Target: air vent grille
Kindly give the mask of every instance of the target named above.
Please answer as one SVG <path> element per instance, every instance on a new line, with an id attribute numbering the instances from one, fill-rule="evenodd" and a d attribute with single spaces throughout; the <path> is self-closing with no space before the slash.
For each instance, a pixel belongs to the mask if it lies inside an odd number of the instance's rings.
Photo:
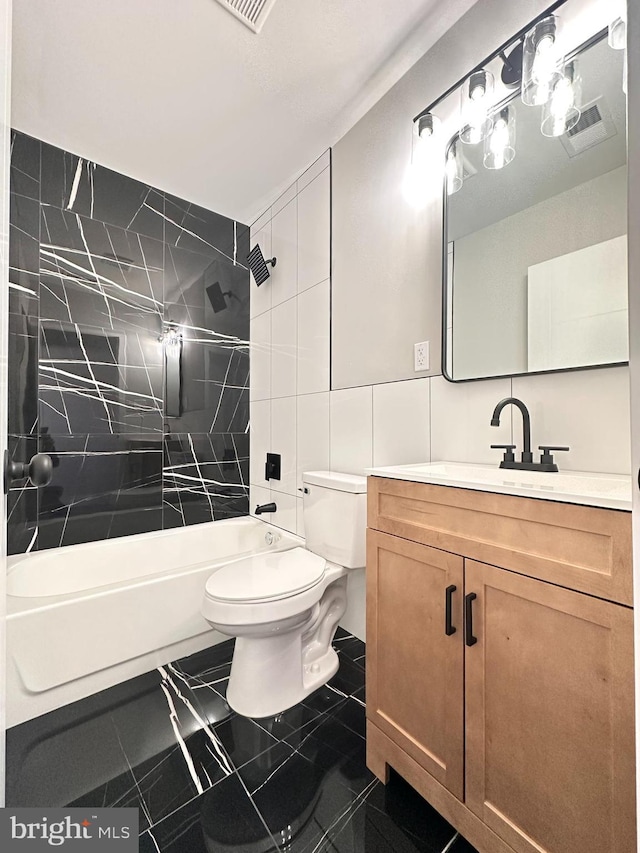
<path id="1" fill-rule="evenodd" d="M 583 107 L 581 116 L 576 125 L 559 138 L 569 157 L 574 157 L 586 150 L 595 146 L 616 135 L 617 129 L 605 99 L 601 97 L 594 102 Z"/>
<path id="2" fill-rule="evenodd" d="M 568 135 L 572 137 L 597 123 L 602 121 L 602 115 L 597 104 L 594 104 L 583 111 L 576 125 L 568 131 Z"/>
<path id="3" fill-rule="evenodd" d="M 218 0 L 219 3 L 255 33 L 259 33 L 276 0 Z"/>

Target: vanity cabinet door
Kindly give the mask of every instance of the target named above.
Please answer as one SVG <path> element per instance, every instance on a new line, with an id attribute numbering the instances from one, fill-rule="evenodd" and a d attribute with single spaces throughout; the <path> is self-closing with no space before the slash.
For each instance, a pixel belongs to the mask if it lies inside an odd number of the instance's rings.
<path id="1" fill-rule="evenodd" d="M 518 853 L 631 853 L 635 851 L 634 780 L 633 625 L 631 609 L 470 560 L 465 561 L 466 592 L 478 596 L 472 603 L 474 645 L 466 645 L 466 805 Z"/>
<path id="2" fill-rule="evenodd" d="M 462 613 L 463 593 L 463 559 L 455 555 L 368 529 L 367 549 L 367 716 L 378 728 L 392 739 L 436 779 L 459 798 L 463 798 L 463 672 L 464 654 Z M 448 602 L 450 606 L 450 620 L 446 619 Z"/>

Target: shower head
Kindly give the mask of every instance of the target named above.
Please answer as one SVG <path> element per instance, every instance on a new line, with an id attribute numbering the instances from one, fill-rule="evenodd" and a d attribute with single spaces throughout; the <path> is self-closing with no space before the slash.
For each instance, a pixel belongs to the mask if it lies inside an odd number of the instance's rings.
<path id="1" fill-rule="evenodd" d="M 259 286 L 270 277 L 270 272 L 267 266 L 269 263 L 273 268 L 276 264 L 276 258 L 265 259 L 259 244 L 256 244 L 247 257 L 247 261 L 257 286 Z"/>
<path id="2" fill-rule="evenodd" d="M 242 307 L 242 300 L 236 294 L 229 290 L 223 292 L 219 281 L 215 281 L 205 289 L 208 298 L 214 313 L 218 313 L 229 307 L 224 297 L 230 300 L 235 299 Z"/>
<path id="3" fill-rule="evenodd" d="M 206 288 L 206 293 L 214 313 L 218 313 L 224 310 L 228 307 L 224 296 L 231 296 L 230 292 L 224 293 L 221 288 L 220 283 L 217 281 Z"/>

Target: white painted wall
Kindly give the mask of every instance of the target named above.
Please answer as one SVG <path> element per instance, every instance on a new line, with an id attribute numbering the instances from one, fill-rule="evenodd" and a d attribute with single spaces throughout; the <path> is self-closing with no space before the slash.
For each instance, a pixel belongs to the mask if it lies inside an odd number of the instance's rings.
<path id="1" fill-rule="evenodd" d="M 410 205 L 404 191 L 411 151 L 411 119 L 549 5 L 545 0 L 479 0 L 333 148 L 334 235 L 333 244 L 332 388 L 340 388 L 413 378 L 413 343 L 429 339 L 432 343 L 431 374 L 439 373 L 442 213 L 441 204 L 442 182 L 439 168 L 427 170 L 424 186 L 419 189 L 424 201 L 419 210 Z M 601 24 L 594 25 L 594 17 L 606 15 L 606 5 L 598 0 L 581 0 L 573 31 L 592 34 Z M 457 105 L 456 96 L 446 100 Z"/>
<path id="2" fill-rule="evenodd" d="M 547 0 L 479 0 L 333 148 L 333 248 L 332 387 L 340 388 L 413 378 L 413 343 L 429 339 L 432 343 L 431 374 L 440 373 L 439 349 L 441 300 L 441 182 L 437 175 L 433 193 L 420 211 L 408 204 L 403 189 L 411 152 L 411 118 L 484 59 L 488 54 L 548 6 Z"/>
<path id="3" fill-rule="evenodd" d="M 9 213 L 10 109 L 11 57 L 11 26 L 12 0 L 0 0 L 0 461 L 4 456 L 7 438 L 7 416 L 6 405 L 7 383 L 7 329 L 6 320 L 8 313 L 8 259 Z M 6 643 L 5 639 L 6 617 L 6 500 L 3 494 L 0 498 L 0 808 L 5 806 L 5 741 L 6 719 Z"/>
<path id="4" fill-rule="evenodd" d="M 487 227 L 456 240 L 454 244 L 454 271 L 453 308 L 455 319 L 453 346 L 453 376 L 461 379 L 523 372 L 527 370 L 527 321 L 528 267 L 626 234 L 627 168 L 623 166 L 570 189 Z"/>
<path id="5" fill-rule="evenodd" d="M 640 612 L 640 492 L 636 486 L 636 475 L 640 468 L 640 242 L 636 239 L 630 239 L 628 260 L 629 278 L 630 354 L 631 386 L 632 478 L 634 482 L 633 497 L 633 554 L 634 576 L 634 604 L 636 614 Z M 633 49 L 628 52 L 628 131 L 629 194 L 628 213 L 629 235 L 640 234 L 640 51 Z M 640 619 L 635 618 L 636 738 L 636 756 L 640 756 L 640 661 Z M 640 3 L 628 2 L 628 20 L 627 43 L 634 46 L 640 45 Z M 637 803 L 640 804 L 640 772 L 637 772 Z M 640 851 L 640 823 L 638 829 L 638 848 Z"/>

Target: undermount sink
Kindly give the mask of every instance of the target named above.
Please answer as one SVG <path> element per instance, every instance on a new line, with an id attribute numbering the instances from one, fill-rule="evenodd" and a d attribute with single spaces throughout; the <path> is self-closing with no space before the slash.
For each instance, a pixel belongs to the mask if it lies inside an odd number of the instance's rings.
<path id="1" fill-rule="evenodd" d="M 556 473 L 507 469 L 501 469 L 490 465 L 444 462 L 438 462 L 371 468 L 365 470 L 366 474 L 383 477 L 508 494 L 630 511 L 632 503 L 631 477 L 627 475 L 580 472 Z"/>

